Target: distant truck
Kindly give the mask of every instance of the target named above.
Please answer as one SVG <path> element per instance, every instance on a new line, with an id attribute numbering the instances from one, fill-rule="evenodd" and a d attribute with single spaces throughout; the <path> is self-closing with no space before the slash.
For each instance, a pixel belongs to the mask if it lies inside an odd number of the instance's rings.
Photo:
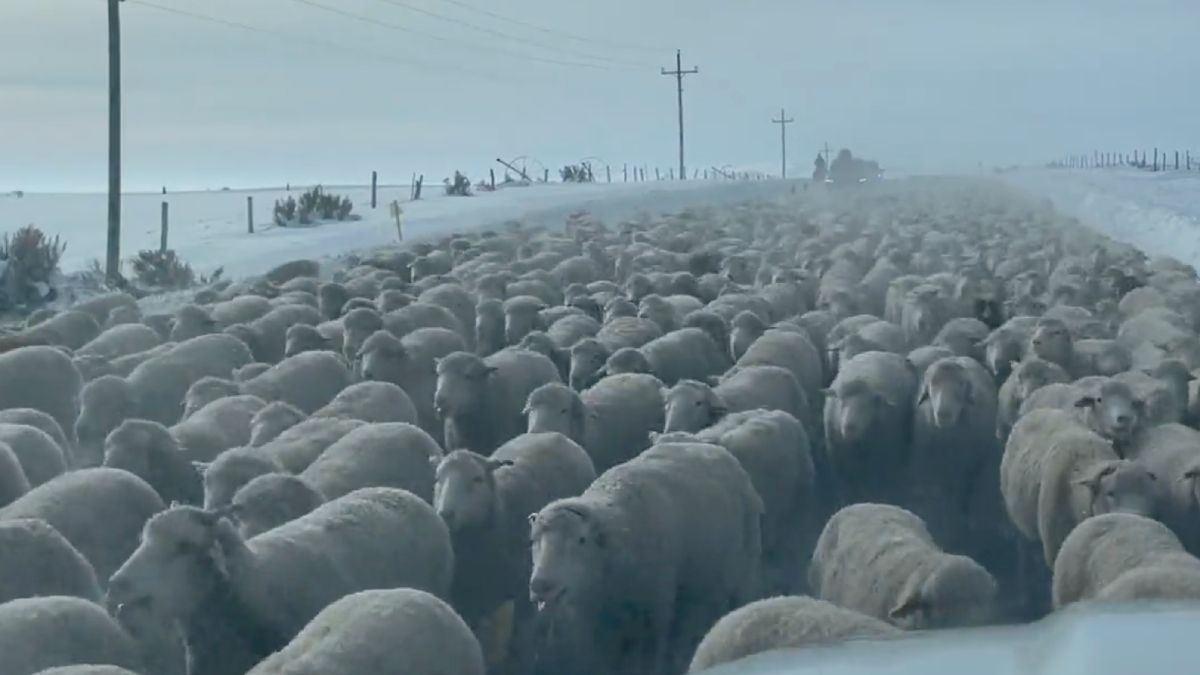
<path id="1" fill-rule="evenodd" d="M 817 164 L 818 171 L 814 171 L 814 180 L 818 173 L 824 174 L 824 182 L 837 187 L 851 186 L 881 181 L 883 177 L 883 171 L 877 162 L 854 157 L 849 149 L 842 149 L 829 165 L 827 172 L 822 161 Z"/>

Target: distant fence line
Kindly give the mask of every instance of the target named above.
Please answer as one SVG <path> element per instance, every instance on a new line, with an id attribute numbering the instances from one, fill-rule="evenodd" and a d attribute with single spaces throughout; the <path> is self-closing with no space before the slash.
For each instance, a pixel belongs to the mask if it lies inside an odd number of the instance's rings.
<path id="1" fill-rule="evenodd" d="M 1167 151 L 1154 148 L 1150 150 L 1135 150 L 1129 153 L 1096 151 L 1090 153 L 1072 154 L 1047 163 L 1048 168 L 1063 169 L 1129 167 L 1142 169 L 1153 172 L 1166 171 L 1200 171 L 1200 154 L 1194 159 L 1190 150 L 1179 150 Z"/>

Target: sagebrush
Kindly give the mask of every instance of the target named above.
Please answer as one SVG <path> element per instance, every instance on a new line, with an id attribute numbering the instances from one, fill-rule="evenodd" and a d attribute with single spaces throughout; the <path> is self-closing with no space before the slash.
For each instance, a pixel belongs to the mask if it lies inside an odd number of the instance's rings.
<path id="1" fill-rule="evenodd" d="M 310 225 L 322 221 L 344 221 L 352 219 L 353 202 L 347 197 L 328 192 L 320 184 L 301 194 L 299 201 L 290 195 L 286 200 L 277 200 L 274 207 L 274 222 L 281 227 L 287 227 L 295 225 Z"/>
<path id="2" fill-rule="evenodd" d="M 165 250 L 143 250 L 129 260 L 139 285 L 150 288 L 161 289 L 181 289 L 193 286 L 197 280 L 194 271 L 189 264 L 179 258 L 173 249 Z"/>
<path id="3" fill-rule="evenodd" d="M 31 224 L 0 238 L 0 261 L 4 262 L 3 277 L 3 296 L 0 300 L 0 309 L 35 306 L 54 299 L 55 294 L 54 281 L 66 244 L 57 236 L 51 239 L 37 227 Z"/>
<path id="4" fill-rule="evenodd" d="M 462 173 L 456 170 L 453 181 L 448 178 L 444 180 L 446 194 L 452 196 L 471 196 L 472 192 L 470 179 Z"/>

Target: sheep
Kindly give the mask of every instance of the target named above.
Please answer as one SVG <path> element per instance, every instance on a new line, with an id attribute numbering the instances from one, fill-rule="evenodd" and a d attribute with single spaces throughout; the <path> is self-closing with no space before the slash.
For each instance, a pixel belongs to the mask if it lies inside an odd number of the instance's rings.
<path id="1" fill-rule="evenodd" d="M 199 463 L 197 467 L 202 473 L 202 484 L 203 488 L 202 503 L 205 509 L 212 510 L 221 508 L 228 505 L 237 491 L 254 478 L 265 474 L 282 472 L 282 466 L 271 456 L 252 448 L 235 448 L 224 452 L 209 463 Z"/>
<path id="2" fill-rule="evenodd" d="M 320 263 L 315 260 L 307 259 L 295 259 L 275 266 L 269 270 L 262 276 L 271 283 L 283 285 L 292 280 L 306 277 L 313 278 L 320 278 Z"/>
<path id="3" fill-rule="evenodd" d="M 576 314 L 563 317 L 552 323 L 546 330 L 546 334 L 560 349 L 569 349 L 581 339 L 593 337 L 599 332 L 601 325 L 598 321 L 590 316 Z"/>
<path id="4" fill-rule="evenodd" d="M 540 298 L 527 295 L 510 297 L 502 303 L 505 319 L 505 341 L 507 345 L 517 345 L 523 336 L 532 330 L 542 330 L 546 328 L 538 313 L 547 307 Z"/>
<path id="5" fill-rule="evenodd" d="M 315 326 L 307 324 L 296 324 L 289 327 L 286 332 L 284 354 L 285 358 L 309 351 L 330 351 L 341 353 L 342 345 L 336 344 L 334 340 L 324 334 Z"/>
<path id="6" fill-rule="evenodd" d="M 7 443 L 0 442 L 0 507 L 7 505 L 28 492 L 32 488 L 19 459 Z"/>
<path id="7" fill-rule="evenodd" d="M 1006 440 L 1030 397 L 1038 390 L 1048 386 L 1058 384 L 1069 386 L 1070 376 L 1061 366 L 1035 357 L 1013 364 L 1010 375 L 1005 379 L 998 392 L 997 428 L 996 435 L 1002 441 Z"/>
<path id="8" fill-rule="evenodd" d="M 825 389 L 824 423 L 825 445 L 831 468 L 836 475 L 835 489 L 847 503 L 869 499 L 882 499 L 900 489 L 894 476 L 900 475 L 908 463 L 912 432 L 912 412 L 918 389 L 915 369 L 903 356 L 884 352 L 868 352 L 854 357 L 844 364 L 829 388 Z"/>
<path id="9" fill-rule="evenodd" d="M 376 299 L 375 308 L 379 313 L 384 314 L 401 308 L 409 305 L 417 301 L 417 298 L 405 292 L 400 288 L 382 290 Z"/>
<path id="10" fill-rule="evenodd" d="M 531 392 L 526 402 L 524 413 L 527 417 L 527 433 L 557 431 L 584 447 L 599 473 L 635 456 L 650 445 L 649 433 L 663 429 L 663 383 L 650 374 L 624 374 L 607 376 L 580 394 L 559 383 L 547 383 Z"/>
<path id="11" fill-rule="evenodd" d="M 224 332 L 240 339 L 249 347 L 255 361 L 276 364 L 283 360 L 286 343 L 286 330 L 292 325 L 302 323 L 313 325 L 321 324 L 322 316 L 317 309 L 307 305 L 289 304 L 276 307 L 266 314 L 247 323 L 236 323 L 225 328 Z"/>
<path id="12" fill-rule="evenodd" d="M 23 424 L 0 423 L 0 443 L 6 444 L 16 456 L 31 487 L 37 487 L 66 472 L 68 467 L 67 459 L 61 447 L 50 435 L 38 428 Z"/>
<path id="13" fill-rule="evenodd" d="M 16 424 L 34 427 L 48 434 L 58 445 L 67 461 L 68 466 L 73 466 L 75 462 L 74 451 L 74 443 L 68 438 L 63 429 L 55 419 L 45 412 L 28 408 L 12 408 L 0 410 L 0 424 Z"/>
<path id="14" fill-rule="evenodd" d="M 945 552 L 934 539 L 921 519 L 910 511 L 889 504 L 859 503 L 842 508 L 829 519 L 819 537 L 809 570 L 810 585 L 816 597 L 908 630 L 914 630 L 981 625 L 988 623 L 996 616 L 997 583 L 990 573 L 969 557 Z"/>
<path id="15" fill-rule="evenodd" d="M 550 359 L 541 354 L 519 349 L 506 349 L 484 358 L 465 352 L 456 352 L 437 360 L 437 383 L 434 399 L 435 408 L 445 422 L 446 447 L 469 449 L 486 455 L 504 442 L 522 432 L 525 426 L 522 411 L 529 394 L 540 385 L 560 381 L 558 370 Z"/>
<path id="16" fill-rule="evenodd" d="M 436 440 L 440 441 L 444 436 L 443 424 L 435 408 L 435 396 L 437 385 L 437 361 L 455 352 L 465 351 L 465 345 L 458 333 L 442 328 L 421 328 L 400 339 L 385 331 L 374 332 L 361 346 L 361 373 L 365 380 L 390 382 L 401 387 L 410 398 L 415 406 L 420 426 Z"/>
<path id="17" fill-rule="evenodd" d="M 722 346 L 731 344 L 731 328 L 729 323 L 719 315 L 707 310 L 701 309 L 689 313 L 684 316 L 682 322 L 682 327 L 689 327 L 700 328 L 709 334 L 715 344 Z"/>
<path id="18" fill-rule="evenodd" d="M 910 291 L 904 300 L 900 324 L 909 343 L 910 348 L 931 344 L 938 332 L 952 316 L 949 301 L 942 297 L 940 290 L 936 285 L 923 284 Z"/>
<path id="19" fill-rule="evenodd" d="M 75 303 L 72 310 L 89 314 L 98 322 L 103 322 L 115 309 L 124 308 L 128 310 L 138 311 L 137 301 L 131 294 L 120 292 L 114 292 L 100 295 Z"/>
<path id="20" fill-rule="evenodd" d="M 589 641 L 590 648 L 566 656 L 574 659 L 593 658 L 597 671 L 667 673 L 682 670 L 682 664 L 668 664 L 668 658 L 687 657 L 706 629 L 730 607 L 742 604 L 755 594 L 762 546 L 759 520 L 764 508 L 745 471 L 726 449 L 702 443 L 661 443 L 600 475 L 580 496 L 554 500 L 532 517 L 530 597 L 544 619 L 555 623 L 555 631 Z"/>
<path id="21" fill-rule="evenodd" d="M 353 362 L 360 358 L 359 354 L 365 340 L 377 331 L 384 330 L 384 325 L 381 315 L 376 311 L 365 308 L 358 308 L 346 313 L 341 320 L 343 328 L 343 354 L 349 361 Z"/>
<path id="22" fill-rule="evenodd" d="M 923 377 L 928 368 L 934 363 L 942 359 L 956 356 L 956 353 L 945 347 L 933 345 L 926 345 L 928 346 L 919 347 L 909 352 L 906 358 L 913 366 L 918 378 Z"/>
<path id="23" fill-rule="evenodd" d="M 443 673 L 458 675 L 484 675 L 487 671 L 481 646 L 461 617 L 440 598 L 420 590 L 396 588 L 363 591 L 347 595 L 324 608 L 284 647 L 249 671 L 249 675 L 272 675 L 303 672 L 335 672 L 341 675 L 373 675 L 384 672 L 395 672 L 410 675 L 437 675 Z"/>
<path id="24" fill-rule="evenodd" d="M 713 342 L 706 332 L 698 328 L 684 328 L 670 332 L 643 345 L 635 350 L 631 348 L 619 349 L 610 356 L 605 369 L 607 373 L 614 374 L 633 372 L 645 372 L 653 374 L 669 386 L 680 380 L 687 379 L 702 380 L 719 374 L 728 368 L 729 362 L 718 345 Z M 619 365 L 630 356 L 636 365 L 631 369 Z M 644 357 L 644 362 L 636 356 Z"/>
<path id="25" fill-rule="evenodd" d="M 450 531 L 455 554 L 452 605 L 473 629 L 505 603 L 513 602 L 517 624 L 527 623 L 532 613 L 527 586 L 531 571 L 528 518 L 553 500 L 580 495 L 596 477 L 595 467 L 584 449 L 559 432 L 523 434 L 504 443 L 489 458 L 467 450 L 457 450 L 437 459 L 433 504 Z"/>
<path id="26" fill-rule="evenodd" d="M 280 400 L 289 403 L 310 414 L 329 403 L 344 389 L 352 383 L 353 377 L 344 358 L 332 352 L 317 351 L 303 353 L 284 359 L 262 374 L 241 384 L 239 388 L 242 393 L 254 395 L 266 401 Z"/>
<path id="27" fill-rule="evenodd" d="M 434 478 L 430 460 L 441 456 L 441 449 L 435 440 L 417 426 L 406 423 L 388 423 L 368 424 L 352 430 L 330 445 L 298 475 L 312 486 L 327 499 L 331 500 L 360 488 L 373 487 L 390 487 L 403 488 L 428 502 L 432 502 Z"/>
<path id="28" fill-rule="evenodd" d="M 182 342 L 197 337 L 217 332 L 219 326 L 206 309 L 195 304 L 188 304 L 177 309 L 174 315 L 168 339 L 174 342 Z"/>
<path id="29" fill-rule="evenodd" d="M 723 446 L 732 453 L 750 477 L 763 502 L 765 511 L 762 524 L 763 558 L 769 574 L 782 577 L 777 580 L 766 580 L 789 591 L 803 580 L 803 561 L 799 560 L 802 550 L 814 541 L 818 522 L 816 518 L 816 478 L 810 438 L 802 424 L 794 417 L 782 411 L 751 410 L 730 414 L 714 425 L 695 434 L 696 441 Z"/>
<path id="30" fill-rule="evenodd" d="M 197 674 L 244 672 L 289 641 L 326 605 L 353 592 L 371 588 L 411 587 L 447 597 L 453 560 L 448 531 L 431 507 L 415 496 L 397 488 L 363 489 L 329 502 L 302 517 L 247 540 L 241 539 L 231 522 L 219 513 L 179 505 L 156 515 L 147 522 L 138 548 L 110 579 L 106 601 L 119 615 L 143 610 L 165 621 L 179 621 L 184 628 L 190 660 L 190 672 Z"/>
<path id="31" fill-rule="evenodd" d="M 549 336 L 544 331 L 531 331 L 524 336 L 516 346 L 519 348 L 540 353 L 550 358 L 558 370 L 560 379 L 565 381 L 569 378 L 570 360 L 570 354 L 568 350 L 559 348 Z"/>
<path id="32" fill-rule="evenodd" d="M 31 346 L 0 354 L 0 381 L 11 383 L 25 383 L 21 386 L 7 386 L 0 388 L 0 409 L 21 408 L 31 408 L 50 415 L 67 435 L 68 441 L 76 441 L 75 422 L 80 413 L 79 395 L 83 384 L 82 376 L 70 357 L 54 347 Z"/>
<path id="33" fill-rule="evenodd" d="M 51 596 L 57 595 L 77 597 L 99 603 L 103 596 L 93 566 L 60 533 L 42 519 L 31 519 L 0 520 L 0 603 L 24 597 Z"/>
<path id="34" fill-rule="evenodd" d="M 687 431 L 694 432 L 714 424 L 727 413 L 758 409 L 779 410 L 789 413 L 811 428 L 812 415 L 810 406 L 802 388 L 790 370 L 776 366 L 749 366 L 731 369 L 713 386 L 694 380 L 682 380 L 664 393 L 664 432 Z"/>
<path id="35" fill-rule="evenodd" d="M 309 418 L 282 432 L 275 438 L 257 447 L 260 452 L 274 460 L 288 472 L 298 474 L 310 465 L 324 450 L 350 432 L 367 424 L 359 420 L 340 418 Z"/>
<path id="36" fill-rule="evenodd" d="M 1111 441 L 1118 455 L 1124 456 L 1138 430 L 1146 425 L 1146 405 L 1144 400 L 1136 396 L 1129 384 L 1118 379 L 1103 379 L 1097 387 L 1083 387 L 1079 380 L 1074 385 L 1082 391 L 1073 404 L 1082 424 L 1102 437 Z"/>
<path id="37" fill-rule="evenodd" d="M 1181 574 L 1194 580 L 1200 573 L 1200 560 L 1186 552 L 1178 537 L 1161 522 L 1138 515 L 1123 513 L 1109 513 L 1085 519 L 1065 538 L 1054 563 L 1052 591 L 1053 607 L 1060 609 L 1072 603 L 1094 599 L 1108 586 L 1135 570 L 1150 568 L 1170 570 L 1169 575 Z M 1194 599 L 1199 588 L 1192 582 L 1190 595 Z"/>
<path id="38" fill-rule="evenodd" d="M 210 462 L 227 449 L 250 444 L 252 422 L 268 404 L 262 399 L 256 396 L 241 394 L 217 399 L 195 411 L 169 429 L 180 449 L 189 460 L 195 462 Z"/>
<path id="39" fill-rule="evenodd" d="M 137 547 L 138 535 L 144 522 L 166 506 L 157 492 L 140 478 L 124 470 L 100 467 L 70 472 L 34 489 L 0 510 L 0 522 L 33 517 L 43 520 L 59 532 L 92 564 L 101 585 Z"/>
<path id="40" fill-rule="evenodd" d="M 761 365 L 771 365 L 784 367 L 791 371 L 804 389 L 809 401 L 815 403 L 825 380 L 823 364 L 820 354 L 813 343 L 805 334 L 785 330 L 769 329 L 749 346 L 736 362 L 736 366 L 743 367 Z"/>
<path id="41" fill-rule="evenodd" d="M 28 344 L 40 344 L 60 346 L 73 350 L 80 348 L 100 335 L 101 331 L 100 323 L 105 317 L 96 318 L 87 312 L 71 309 L 59 313 L 12 337 L 28 339 Z"/>
<path id="42" fill-rule="evenodd" d="M 361 420 L 365 422 L 404 422 L 418 424 L 418 415 L 414 404 L 406 392 L 394 383 L 368 380 L 350 385 L 337 394 L 329 403 L 312 413 L 312 417 L 340 417 Z"/>
<path id="43" fill-rule="evenodd" d="M 1078 367 L 1078 372 L 1089 375 L 1114 376 L 1130 369 L 1133 365 L 1133 357 L 1129 350 L 1114 340 L 1104 339 L 1081 339 L 1074 342 L 1075 357 Z"/>
<path id="44" fill-rule="evenodd" d="M 900 635 L 902 631 L 889 623 L 819 599 L 802 596 L 779 596 L 756 601 L 735 610 L 724 616 L 711 628 L 695 651 L 688 672 L 695 673 L 766 651 L 833 644 L 845 641 L 890 638 Z"/>
<path id="45" fill-rule="evenodd" d="M 93 460 L 91 465 L 95 464 L 103 438 L 125 418 L 135 417 L 172 425 L 180 420 L 184 396 L 194 382 L 206 376 L 228 378 L 234 369 L 251 361 L 251 355 L 245 344 L 229 335 L 216 334 L 197 337 L 178 344 L 169 351 L 141 363 L 126 377 L 104 376 L 88 383 L 80 392 L 81 406 L 77 421 L 73 422 L 84 461 Z"/>
<path id="46" fill-rule="evenodd" d="M 931 345 L 948 347 L 957 355 L 978 360 L 983 360 L 984 354 L 979 344 L 987 339 L 992 331 L 981 321 L 972 317 L 959 317 L 948 320 L 941 328 L 932 341 Z"/>
<path id="47" fill-rule="evenodd" d="M 241 391 L 240 383 L 221 377 L 206 376 L 193 383 L 188 389 L 184 399 L 182 420 L 186 420 L 202 408 L 222 399 L 239 395 Z"/>
<path id="48" fill-rule="evenodd" d="M 318 289 L 318 309 L 323 320 L 333 320 L 342 315 L 342 309 L 353 296 L 344 284 L 334 282 L 321 283 Z"/>
<path id="49" fill-rule="evenodd" d="M 122 667 L 103 665 L 72 665 L 46 669 L 38 672 L 36 675 L 139 675 Z"/>
<path id="50" fill-rule="evenodd" d="M 958 543 L 962 535 L 974 534 L 987 523 L 964 523 L 962 515 L 970 512 L 970 504 L 980 491 L 995 492 L 995 502 L 1000 503 L 997 472 L 1002 448 L 995 435 L 997 402 L 996 388 L 990 375 L 976 360 L 962 356 L 955 356 L 937 361 L 926 370 L 921 381 L 913 422 L 913 438 L 909 464 L 912 508 L 927 524 L 938 540 Z M 972 531 L 964 533 L 950 524 L 956 523 Z"/>
<path id="51" fill-rule="evenodd" d="M 414 331 L 423 328 L 442 328 L 453 331 L 460 336 L 465 345 L 468 341 L 466 335 L 470 327 L 462 326 L 454 314 L 442 306 L 428 303 L 416 302 L 400 309 L 388 313 L 382 316 L 383 328 L 389 331 L 399 338 L 403 338 Z"/>
<path id="52" fill-rule="evenodd" d="M 141 478 L 157 492 L 165 503 L 177 502 L 197 505 L 202 502 L 204 489 L 201 476 L 167 429 L 158 423 L 144 420 L 127 419 L 109 434 L 105 441 L 103 466 L 128 471 Z"/>
<path id="53" fill-rule="evenodd" d="M 1140 427 L 1149 427 L 1160 424 L 1182 422 L 1186 416 L 1187 396 L 1180 394 L 1179 382 L 1170 374 L 1164 373 L 1161 378 L 1142 371 L 1125 371 L 1115 375 L 1112 379 L 1128 385 L 1135 400 L 1142 403 Z M 1160 368 L 1170 368 L 1170 363 L 1183 367 L 1178 361 L 1168 360 L 1160 364 Z M 1185 385 L 1187 380 L 1181 380 Z"/>
<path id="54" fill-rule="evenodd" d="M 1090 375 L 1076 353 L 1073 339 L 1065 323 L 1061 320 L 1044 318 L 1038 321 L 1029 339 L 1028 353 L 1060 366 L 1074 378 Z"/>
<path id="55" fill-rule="evenodd" d="M 1017 422 L 1006 444 L 1000 467 L 1001 488 L 1009 518 L 1027 541 L 1040 543 L 1047 568 L 1052 566 L 1062 542 L 1079 521 L 1089 516 L 1113 512 L 1123 512 L 1154 516 L 1158 510 L 1159 491 L 1154 474 L 1138 464 L 1119 458 L 1110 441 L 1081 426 L 1069 412 L 1051 409 L 1031 411 Z"/>
<path id="56" fill-rule="evenodd" d="M 606 320 L 594 338 L 611 352 L 624 347 L 638 348 L 647 343 L 662 336 L 664 332 L 653 322 L 642 318 L 631 316 L 622 316 Z"/>
<path id="57" fill-rule="evenodd" d="M 1200 534 L 1196 533 L 1193 523 L 1200 502 L 1196 490 L 1196 478 L 1200 473 L 1200 431 L 1175 423 L 1149 428 L 1138 434 L 1128 456 L 1160 479 L 1162 486 L 1158 516 L 1160 520 L 1174 531 L 1189 551 L 1200 552 Z"/>
<path id="58" fill-rule="evenodd" d="M 133 638 L 95 602 L 77 597 L 60 595 L 17 599 L 0 604 L 0 652 L 3 656 L 3 672 L 7 675 L 32 675 L 53 667 L 94 664 L 114 666 L 137 672 L 141 670 L 143 662 L 139 647 Z"/>
<path id="59" fill-rule="evenodd" d="M 245 540 L 307 514 L 325 502 L 325 497 L 300 477 L 281 473 L 268 473 L 257 476 L 239 488 L 233 495 L 228 510 L 231 518 L 236 521 L 239 533 Z"/>
<path id="60" fill-rule="evenodd" d="M 252 416 L 249 425 L 250 430 L 248 446 L 257 447 L 277 438 L 280 434 L 308 418 L 304 412 L 289 404 L 281 401 L 275 401 L 265 405 Z"/>
<path id="61" fill-rule="evenodd" d="M 984 352 L 983 363 L 995 376 L 998 381 L 1005 381 L 1012 370 L 1013 365 L 1025 359 L 1029 340 L 1037 321 L 1037 317 L 1013 317 L 990 334 L 980 342 Z"/>
<path id="62" fill-rule="evenodd" d="M 132 354 L 111 359 L 107 359 L 99 357 L 74 357 L 74 361 L 85 383 L 105 375 L 114 375 L 122 377 L 126 377 L 141 363 L 168 352 L 176 346 L 176 342 L 166 342 L 153 348 Z"/>
<path id="63" fill-rule="evenodd" d="M 92 340 L 74 351 L 74 357 L 112 359 L 133 354 L 154 348 L 163 342 L 159 334 L 149 327 L 138 323 L 130 323 L 109 328 Z"/>
<path id="64" fill-rule="evenodd" d="M 474 324 L 477 350 L 481 356 L 487 356 L 506 347 L 506 340 L 504 327 L 505 323 L 504 303 L 495 298 L 487 298 L 480 301 L 475 307 L 476 319 Z"/>
<path id="65" fill-rule="evenodd" d="M 418 297 L 418 302 L 440 306 L 451 312 L 457 319 L 459 323 L 459 329 L 468 350 L 474 351 L 475 347 L 475 335 L 473 329 L 476 323 L 475 301 L 469 292 L 456 283 L 445 283 L 433 287 L 421 293 Z"/>
<path id="66" fill-rule="evenodd" d="M 638 317 L 650 320 L 657 324 L 664 334 L 672 332 L 678 328 L 681 316 L 673 304 L 657 294 L 652 293 L 641 298 L 639 304 Z"/>

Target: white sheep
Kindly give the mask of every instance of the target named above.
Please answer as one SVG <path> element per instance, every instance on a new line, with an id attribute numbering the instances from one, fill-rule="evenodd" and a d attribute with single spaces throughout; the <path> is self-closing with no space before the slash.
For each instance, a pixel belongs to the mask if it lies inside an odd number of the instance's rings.
<path id="1" fill-rule="evenodd" d="M 147 612 L 165 622 L 178 621 L 184 628 L 192 673 L 243 673 L 288 642 L 327 605 L 347 595 L 364 589 L 410 587 L 446 597 L 450 587 L 453 559 L 448 530 L 430 506 L 409 492 L 388 488 L 363 489 L 327 503 L 300 518 L 244 541 L 230 522 L 219 514 L 181 505 L 158 514 L 147 521 L 140 545 L 109 581 L 107 601 L 119 617 L 131 612 Z"/>
<path id="2" fill-rule="evenodd" d="M 367 424 L 352 430 L 330 445 L 298 475 L 327 499 L 334 499 L 357 489 L 369 487 L 390 487 L 403 488 L 429 502 L 433 499 L 434 474 L 431 459 L 440 458 L 442 452 L 435 440 L 417 426 L 406 422 Z"/>
<path id="3" fill-rule="evenodd" d="M 817 597 L 909 630 L 986 624 L 994 618 L 997 585 L 990 573 L 970 558 L 945 552 L 934 540 L 921 519 L 911 512 L 897 506 L 871 503 L 857 503 L 843 508 L 831 517 L 818 539 L 809 571 L 810 586 Z"/>
<path id="4" fill-rule="evenodd" d="M 217 399 L 200 408 L 169 429 L 171 434 L 189 460 L 201 462 L 211 461 L 228 449 L 250 444 L 252 421 L 268 404 L 259 397 L 250 395 L 236 395 Z"/>
<path id="5" fill-rule="evenodd" d="M 437 360 L 437 383 L 434 399 L 435 408 L 445 422 L 445 447 L 470 449 L 485 454 L 524 431 L 527 424 L 522 413 L 530 392 L 543 384 L 561 381 L 558 370 L 552 361 L 542 354 L 517 348 L 508 348 L 484 358 L 465 352 L 456 352 Z"/>
<path id="6" fill-rule="evenodd" d="M 246 483 L 235 492 L 229 503 L 229 512 L 243 538 L 248 539 L 311 512 L 326 501 L 318 491 L 300 477 L 281 473 L 270 473 L 257 476 Z"/>
<path id="7" fill-rule="evenodd" d="M 376 381 L 362 381 L 348 386 L 338 393 L 329 403 L 312 413 L 312 417 L 338 417 L 361 420 L 368 423 L 401 422 L 419 424 L 417 411 L 413 401 L 401 387 L 390 382 Z"/>
<path id="8" fill-rule="evenodd" d="M 86 344 L 73 352 L 76 358 L 93 358 L 112 359 L 148 350 L 160 345 L 163 341 L 156 331 L 145 325 L 134 323 L 118 325 L 108 329 Z"/>
<path id="9" fill-rule="evenodd" d="M 228 505 L 237 491 L 256 476 L 283 471 L 281 465 L 269 455 L 254 448 L 234 448 L 222 453 L 210 463 L 196 465 L 202 471 L 203 481 L 203 507 L 210 510 L 221 508 Z"/>
<path id="10" fill-rule="evenodd" d="M 361 591 L 344 597 L 327 606 L 283 648 L 252 669 L 248 675 L 279 675 L 283 673 L 318 672 L 342 675 L 375 675 L 386 672 L 403 673 L 407 675 L 483 675 L 487 672 L 480 644 L 460 617 L 442 599 L 420 590 L 401 588 Z"/>
<path id="11" fill-rule="evenodd" d="M 1085 519 L 1065 538 L 1054 563 L 1052 593 L 1054 609 L 1060 609 L 1072 603 L 1096 598 L 1105 587 L 1119 580 L 1122 576 L 1140 568 L 1167 568 L 1194 579 L 1200 572 L 1200 560 L 1186 552 L 1178 538 L 1168 527 L 1153 519 L 1126 513 L 1109 513 Z"/>
<path id="12" fill-rule="evenodd" d="M 256 361 L 273 364 L 279 363 L 283 359 L 286 342 L 286 330 L 292 325 L 299 323 L 314 325 L 321 323 L 321 316 L 316 308 L 302 304 L 286 304 L 275 307 L 268 313 L 247 323 L 236 323 L 225 328 L 224 332 L 240 339 L 249 347 Z"/>
<path id="13" fill-rule="evenodd" d="M 67 458 L 58 443 L 46 432 L 36 427 L 24 424 L 0 423 L 0 443 L 4 443 L 13 451 L 20 463 L 31 487 L 36 487 L 66 472 L 68 468 Z"/>
<path id="14" fill-rule="evenodd" d="M 338 418 L 309 418 L 281 433 L 278 437 L 257 447 L 260 452 L 278 462 L 287 472 L 298 474 L 306 468 L 331 445 L 351 431 L 367 425 L 363 421 Z"/>
<path id="15" fill-rule="evenodd" d="M 401 387 L 410 398 L 417 410 L 420 426 L 436 440 L 443 439 L 443 423 L 435 409 L 434 398 L 437 385 L 436 361 L 453 353 L 465 350 L 465 343 L 459 334 L 449 329 L 433 327 L 417 329 L 400 339 L 386 331 L 378 331 L 365 338 L 355 358 L 361 359 L 362 379 L 389 382 Z"/>
<path id="16" fill-rule="evenodd" d="M 333 400 L 335 396 L 354 381 L 347 363 L 342 356 L 327 351 L 303 352 L 295 356 L 285 358 L 265 372 L 240 384 L 240 392 L 257 396 L 266 401 L 285 401 L 310 414 Z"/>
<path id="17" fill-rule="evenodd" d="M 8 444 L 0 442 L 0 506 L 5 506 L 28 492 L 31 486 L 19 459 Z"/>
<path id="18" fill-rule="evenodd" d="M 818 599 L 802 596 L 779 596 L 752 602 L 725 615 L 711 628 L 695 651 L 688 672 L 700 672 L 762 652 L 834 644 L 846 641 L 889 638 L 901 635 L 901 630 L 879 619 Z"/>
<path id="19" fill-rule="evenodd" d="M 250 436 L 248 445 L 258 447 L 276 438 L 285 431 L 310 417 L 294 406 L 281 401 L 275 401 L 267 404 L 254 414 L 250 421 Z"/>
<path id="20" fill-rule="evenodd" d="M 64 430 L 53 417 L 42 411 L 29 408 L 12 408 L 0 410 L 0 424 L 19 424 L 38 428 L 50 436 L 59 446 L 69 466 L 75 466 L 74 447 L 73 441 L 69 440 Z"/>
<path id="21" fill-rule="evenodd" d="M 80 391 L 83 386 L 82 376 L 70 357 L 54 347 L 33 346 L 20 348 L 0 355 L 0 381 L 23 384 L 19 386 L 8 386 L 0 388 L 0 409 L 19 408 L 31 408 L 49 414 L 67 435 L 69 441 L 75 441 L 75 422 L 80 413 Z"/>
<path id="22" fill-rule="evenodd" d="M 13 519 L 0 521 L 0 603 L 23 597 L 65 595 L 100 602 L 103 596 L 93 566 L 60 533 L 42 519 Z"/>
<path id="23" fill-rule="evenodd" d="M 136 672 L 142 669 L 143 660 L 137 642 L 96 602 L 72 596 L 46 596 L 17 599 L 0 604 L 0 652 L 3 656 L 3 672 L 7 675 L 33 675 L 46 669 L 62 666 L 101 664 L 120 667 Z"/>
<path id="24" fill-rule="evenodd" d="M 105 441 L 103 466 L 127 471 L 139 477 L 156 490 L 165 503 L 176 502 L 199 505 L 203 498 L 203 483 L 199 473 L 167 429 L 158 423 L 144 420 L 127 419 L 109 434 Z"/>

